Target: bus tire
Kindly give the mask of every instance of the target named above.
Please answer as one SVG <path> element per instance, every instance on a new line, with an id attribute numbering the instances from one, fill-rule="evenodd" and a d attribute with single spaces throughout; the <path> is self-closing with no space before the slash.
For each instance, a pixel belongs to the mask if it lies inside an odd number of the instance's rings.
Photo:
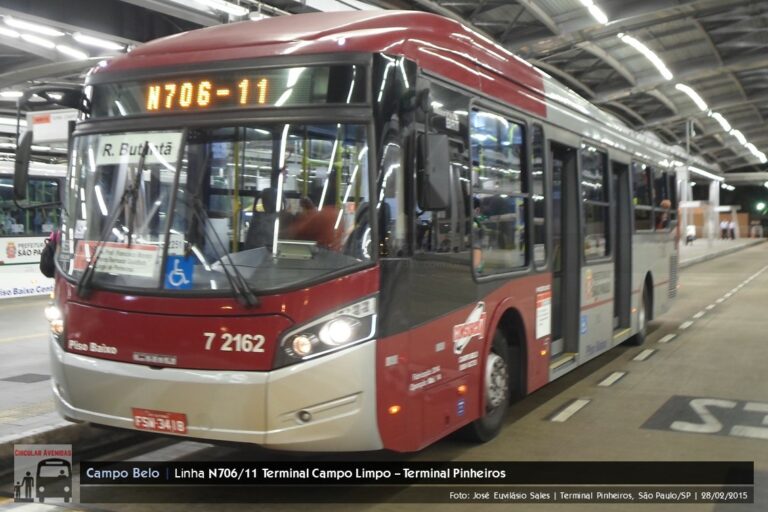
<path id="1" fill-rule="evenodd" d="M 628 344 L 634 346 L 639 346 L 643 344 L 647 336 L 648 315 L 650 310 L 650 294 L 648 286 L 644 286 L 642 298 L 638 310 L 638 332 L 628 340 Z"/>
<path id="2" fill-rule="evenodd" d="M 485 442 L 491 440 L 498 434 L 502 427 L 504 418 L 510 402 L 510 376 L 508 346 L 507 341 L 501 331 L 496 331 L 491 349 L 486 357 L 484 369 L 483 387 L 485 407 L 483 415 L 465 427 L 463 433 L 468 440 L 476 442 Z"/>

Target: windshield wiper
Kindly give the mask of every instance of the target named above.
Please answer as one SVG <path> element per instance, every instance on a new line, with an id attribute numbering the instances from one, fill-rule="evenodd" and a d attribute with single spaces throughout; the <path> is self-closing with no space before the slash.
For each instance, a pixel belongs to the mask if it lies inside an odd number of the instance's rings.
<path id="1" fill-rule="evenodd" d="M 211 155 L 206 155 L 198 169 L 200 179 L 190 199 L 184 198 L 184 201 L 202 225 L 203 237 L 205 237 L 206 226 L 210 226 L 210 231 L 213 235 L 212 239 L 216 240 L 219 249 L 223 256 L 227 261 L 222 263 L 222 268 L 224 273 L 234 292 L 235 296 L 242 305 L 246 307 L 252 307 L 259 304 L 259 300 L 240 271 L 237 268 L 232 259 L 229 251 L 218 235 L 214 227 L 211 223 L 200 194 L 202 187 L 202 183 L 205 177 L 205 172 Z M 233 273 L 228 269 L 228 265 Z"/>
<path id="2" fill-rule="evenodd" d="M 96 265 L 106 243 L 108 236 L 112 231 L 122 210 L 131 199 L 131 208 L 135 210 L 137 202 L 136 199 L 138 193 L 138 189 L 148 149 L 148 141 L 146 141 L 142 149 L 138 163 L 136 175 L 131 183 L 124 191 L 117 206 L 109 217 L 101 236 L 97 242 L 92 256 L 77 285 L 77 293 L 80 298 L 88 298 L 91 290 L 90 285 L 94 275 Z M 135 211 L 129 211 L 129 226 L 132 226 L 132 220 L 135 215 Z M 132 232 L 132 227 L 129 227 L 128 238 L 128 243 L 130 247 Z"/>

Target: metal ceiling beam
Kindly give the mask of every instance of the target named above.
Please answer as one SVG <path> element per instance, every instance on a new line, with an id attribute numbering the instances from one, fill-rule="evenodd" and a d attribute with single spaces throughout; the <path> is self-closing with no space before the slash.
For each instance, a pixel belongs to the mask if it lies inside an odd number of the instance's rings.
<path id="1" fill-rule="evenodd" d="M 609 65 L 625 78 L 630 84 L 636 84 L 636 79 L 629 69 L 625 66 L 617 59 L 597 45 L 591 42 L 583 42 L 577 44 L 578 47 L 601 59 Z"/>
<path id="2" fill-rule="evenodd" d="M 595 93 L 590 87 L 567 72 L 546 62 L 541 61 L 534 59 L 528 59 L 529 62 L 535 66 L 540 68 L 551 75 L 558 77 L 565 82 L 565 85 L 581 90 L 588 98 L 594 97 Z"/>
<path id="3" fill-rule="evenodd" d="M 752 183 L 761 185 L 768 180 L 768 172 L 763 171 L 759 172 L 730 172 L 725 174 L 726 179 L 729 184 L 750 184 Z"/>
<path id="4" fill-rule="evenodd" d="M 768 67 L 768 52 L 760 54 L 740 56 L 723 61 L 723 65 L 719 67 L 713 64 L 711 59 L 698 59 L 692 64 L 681 66 L 668 65 L 675 75 L 674 81 L 689 82 L 713 76 L 747 70 Z M 638 80 L 638 84 L 632 87 L 609 90 L 600 92 L 595 99 L 597 103 L 612 101 L 648 91 L 670 83 L 659 74 L 656 73 Z"/>
<path id="5" fill-rule="evenodd" d="M 721 96 L 712 99 L 713 101 L 709 104 L 710 110 L 722 112 L 735 107 L 768 101 L 768 90 L 759 94 L 754 94 L 746 100 L 738 99 L 734 99 L 733 95 Z M 697 108 L 693 108 L 680 112 L 676 115 L 663 118 L 649 119 L 644 128 L 651 128 L 672 123 L 682 122 L 686 119 L 693 118 L 702 118 L 707 117 L 707 112 L 703 112 Z"/>
<path id="6" fill-rule="evenodd" d="M 201 11 L 175 3 L 159 0 L 121 0 L 127 3 L 167 15 L 182 19 L 202 26 L 209 26 L 218 25 L 227 20 L 226 15 L 222 16 L 218 16 L 211 14 L 207 14 Z"/>
<path id="7" fill-rule="evenodd" d="M 27 82 L 31 80 L 36 80 L 59 76 L 66 74 L 71 74 L 86 70 L 94 66 L 104 58 L 101 57 L 96 57 L 83 60 L 57 62 L 41 65 L 28 67 L 21 69 L 16 69 L 0 73 L 0 89 Z"/>
<path id="8" fill-rule="evenodd" d="M 614 37 L 620 32 L 632 31 L 693 16 L 703 16 L 726 12 L 743 5 L 753 4 L 753 0 L 732 0 L 725 4 L 722 0 L 651 0 L 627 6 L 625 0 L 616 0 L 611 4 L 599 3 L 607 13 L 618 12 L 621 17 L 611 20 L 606 27 L 596 27 L 593 19 L 584 17 L 578 24 L 570 25 L 562 24 L 559 36 L 545 39 L 529 39 L 510 42 L 509 46 L 522 56 L 539 56 L 559 51 L 584 41 L 597 41 Z M 609 4 L 614 7 L 609 9 Z"/>
<path id="9" fill-rule="evenodd" d="M 560 35 L 561 31 L 554 19 L 550 16 L 532 0 L 517 0 L 517 3 L 523 7 L 526 11 L 550 30 L 554 35 Z"/>

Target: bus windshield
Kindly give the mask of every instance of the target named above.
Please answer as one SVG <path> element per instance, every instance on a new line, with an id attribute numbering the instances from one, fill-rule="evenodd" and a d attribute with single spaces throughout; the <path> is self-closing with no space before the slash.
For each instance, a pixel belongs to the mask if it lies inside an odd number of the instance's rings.
<path id="1" fill-rule="evenodd" d="M 371 261 L 370 185 L 366 126 L 353 124 L 277 124 L 193 128 L 183 131 L 129 132 L 78 136 L 74 145 L 73 164 L 66 188 L 66 215 L 62 232 L 61 268 L 77 280 L 91 264 L 90 283 L 105 289 L 153 289 L 171 292 L 227 292 L 238 287 L 232 276 L 236 275 L 254 292 L 287 288 L 322 279 Z"/>

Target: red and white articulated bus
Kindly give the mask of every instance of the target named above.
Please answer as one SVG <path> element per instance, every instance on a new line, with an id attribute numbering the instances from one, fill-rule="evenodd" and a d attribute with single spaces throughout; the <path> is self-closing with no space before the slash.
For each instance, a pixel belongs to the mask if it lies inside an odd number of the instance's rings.
<path id="1" fill-rule="evenodd" d="M 379 11 L 297 15 L 202 29 L 149 43 L 92 71 L 87 81 L 88 114 L 77 124 L 71 145 L 52 325 L 52 384 L 59 413 L 73 420 L 208 439 L 247 442 L 277 449 L 311 451 L 418 450 L 460 428 L 481 442 L 498 434 L 508 405 L 622 342 L 643 342 L 647 321 L 666 311 L 677 290 L 676 165 L 687 158 L 682 151 L 635 132 L 479 34 L 453 21 L 422 12 Z"/>

